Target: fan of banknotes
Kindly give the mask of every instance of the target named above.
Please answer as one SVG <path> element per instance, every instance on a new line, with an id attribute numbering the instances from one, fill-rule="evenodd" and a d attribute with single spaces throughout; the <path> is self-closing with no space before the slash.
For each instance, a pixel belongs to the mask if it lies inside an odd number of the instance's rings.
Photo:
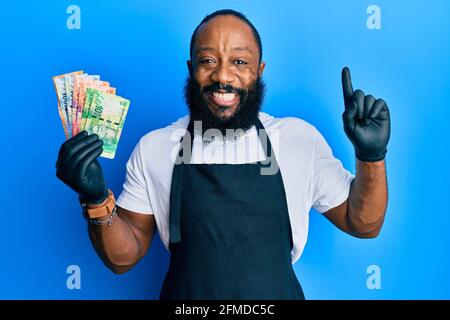
<path id="1" fill-rule="evenodd" d="M 63 126 L 66 138 L 72 137 L 84 130 L 90 134 L 95 132 L 103 142 L 103 151 L 101 156 L 112 159 L 114 158 L 119 140 L 130 103 L 130 101 L 122 97 L 116 95 L 116 88 L 110 87 L 109 82 L 101 80 L 99 75 L 90 75 L 81 71 L 77 71 L 53 77 L 53 79 L 58 101 L 58 110 Z"/>

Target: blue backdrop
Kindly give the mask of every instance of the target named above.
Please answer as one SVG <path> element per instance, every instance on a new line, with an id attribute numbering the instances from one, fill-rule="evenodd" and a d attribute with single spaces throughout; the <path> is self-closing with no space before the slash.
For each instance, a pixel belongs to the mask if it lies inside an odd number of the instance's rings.
<path id="1" fill-rule="evenodd" d="M 371 240 L 360 240 L 342 233 L 316 212 L 311 212 L 309 239 L 302 257 L 294 267 L 308 299 L 359 299 L 450 298 L 449 268 L 450 212 L 444 200 L 448 200 L 450 168 L 446 161 L 449 157 L 448 130 L 450 87 L 449 61 L 450 45 L 450 1 L 389 1 L 385 0 L 299 1 L 57 1 L 2 1 L 0 5 L 0 37 L 2 116 L 0 140 L 2 151 L 0 159 L 2 169 L 0 238 L 2 258 L 0 265 L 0 298 L 49 299 L 157 299 L 168 262 L 168 254 L 157 236 L 146 257 L 129 273 L 117 276 L 104 267 L 92 248 L 75 194 L 55 177 L 55 163 L 58 150 L 64 139 L 51 76 L 81 69 L 92 74 L 99 74 L 118 89 L 118 93 L 132 101 L 115 160 L 101 159 L 108 185 L 119 195 L 124 180 L 125 164 L 137 140 L 147 132 L 166 125 L 188 112 L 183 102 L 182 89 L 187 73 L 186 63 L 191 32 L 205 15 L 217 9 L 231 8 L 244 12 L 257 28 L 263 40 L 267 97 L 263 110 L 275 116 L 293 116 L 302 118 L 316 126 L 325 137 L 336 155 L 350 171 L 355 172 L 353 149 L 342 128 L 341 114 L 343 110 L 340 76 L 341 69 L 345 64 L 351 68 L 354 87 L 362 89 L 386 100 L 391 110 L 392 132 L 387 161 L 390 200 L 385 225 L 379 237 Z M 368 7 L 373 4 L 381 8 L 381 29 L 370 30 L 366 24 Z M 78 5 L 81 11 L 81 28 L 72 30 L 66 26 L 68 5 Z M 78 265 L 81 271 L 81 288 L 70 290 L 66 285 L 69 265 Z M 367 267 L 377 265 L 381 271 L 381 288 L 369 290 Z"/>

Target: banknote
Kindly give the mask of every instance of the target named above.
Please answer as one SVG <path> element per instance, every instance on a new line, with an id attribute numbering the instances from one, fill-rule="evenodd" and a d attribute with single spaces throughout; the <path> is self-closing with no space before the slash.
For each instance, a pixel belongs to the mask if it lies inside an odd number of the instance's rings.
<path id="1" fill-rule="evenodd" d="M 81 120 L 81 116 L 84 105 L 84 101 L 87 87 L 91 87 L 95 88 L 103 86 L 109 87 L 109 82 L 105 81 L 100 81 L 100 76 L 96 75 L 89 76 L 91 75 L 84 74 L 79 77 L 75 76 L 74 81 L 74 88 L 72 106 L 73 104 L 73 115 L 72 120 L 73 136 L 80 132 Z"/>
<path id="2" fill-rule="evenodd" d="M 94 81 L 90 82 L 87 82 L 85 88 L 86 96 L 84 100 L 83 106 L 81 110 L 80 120 L 77 124 L 78 130 L 80 131 L 84 130 L 86 126 L 86 122 L 88 122 L 90 118 L 90 110 L 91 112 L 93 94 L 95 94 L 96 90 L 89 90 L 90 89 L 95 89 L 104 92 L 112 94 L 116 94 L 116 89 L 112 87 L 109 87 L 109 82 L 99 81 Z M 91 94 L 88 96 L 88 89 Z"/>
<path id="3" fill-rule="evenodd" d="M 67 139 L 74 136 L 84 129 L 89 133 L 96 133 L 103 141 L 103 152 L 100 156 L 112 159 L 115 157 L 116 151 L 130 103 L 128 99 L 116 95 L 116 88 L 110 86 L 110 82 L 101 80 L 99 75 L 90 75 L 82 71 L 78 71 L 52 77 L 57 96 L 58 104 L 58 113 Z"/>
<path id="4" fill-rule="evenodd" d="M 73 136 L 73 130 L 72 126 L 73 116 L 72 99 L 73 93 L 73 76 L 69 75 L 64 77 L 65 89 L 65 94 L 66 98 L 65 102 L 67 106 L 68 122 L 70 125 L 72 133 L 71 135 Z"/>
<path id="5" fill-rule="evenodd" d="M 95 89 L 93 89 L 87 94 L 92 97 L 91 110 L 89 120 L 86 124 L 85 130 L 89 133 L 96 133 L 103 141 L 103 152 L 101 156 L 112 159 L 114 158 L 123 127 L 126 116 L 131 102 L 127 99 Z"/>
<path id="6" fill-rule="evenodd" d="M 65 77 L 72 77 L 75 75 L 82 74 L 84 71 L 75 71 L 77 72 L 68 73 L 53 77 L 53 81 L 58 101 L 58 113 L 59 113 L 66 137 L 72 136 L 72 127 L 69 121 L 69 113 L 67 101 L 68 95 L 66 89 L 66 84 Z"/>
<path id="7" fill-rule="evenodd" d="M 76 135 L 79 131 L 78 118 L 81 113 L 82 107 L 84 103 L 84 99 L 80 102 L 80 92 L 82 88 L 82 83 L 89 80 L 100 80 L 100 75 L 90 75 L 86 73 L 81 74 L 74 76 L 73 86 L 72 109 L 73 114 L 72 115 L 72 121 L 73 135 Z"/>
<path id="8" fill-rule="evenodd" d="M 65 91 L 65 84 L 63 87 L 63 83 L 62 79 L 64 78 L 54 78 L 53 80 L 56 93 L 57 93 L 58 105 L 58 112 L 63 126 L 64 132 L 67 139 L 70 135 L 68 129 L 69 125 L 68 124 L 67 116 L 67 112 L 64 106 L 63 101 L 63 95 Z"/>
<path id="9" fill-rule="evenodd" d="M 94 88 L 87 88 L 85 101 L 83 109 L 81 127 L 80 126 L 80 131 L 86 130 L 86 126 L 89 119 L 90 113 L 90 109 L 93 105 L 95 100 L 94 99 L 98 94 L 98 90 Z"/>

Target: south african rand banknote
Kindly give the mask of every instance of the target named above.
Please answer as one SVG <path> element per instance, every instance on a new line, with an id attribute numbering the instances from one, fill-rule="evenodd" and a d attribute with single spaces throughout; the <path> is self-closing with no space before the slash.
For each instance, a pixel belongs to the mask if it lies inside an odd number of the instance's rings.
<path id="1" fill-rule="evenodd" d="M 78 130 L 81 131 L 85 130 L 87 121 L 90 121 L 90 114 L 93 104 L 93 98 L 97 91 L 100 91 L 112 94 L 116 94 L 116 89 L 112 87 L 109 87 L 109 83 L 102 85 L 98 82 L 94 83 L 87 83 L 88 87 L 85 88 L 84 93 L 85 97 L 80 100 L 79 103 L 83 103 L 83 105 L 79 119 L 77 123 Z"/>
<path id="2" fill-rule="evenodd" d="M 84 84 L 88 81 L 96 80 L 100 80 L 100 75 L 90 75 L 86 73 L 81 74 L 74 75 L 73 85 L 72 108 L 72 127 L 73 131 L 72 134 L 73 136 L 79 133 L 78 118 L 81 114 L 82 108 L 84 104 L 84 99 L 82 94 L 80 97 L 80 91 L 84 89 L 85 92 L 85 87 L 81 85 Z"/>
<path id="3" fill-rule="evenodd" d="M 101 156 L 113 159 L 117 150 L 117 146 L 130 103 L 130 101 L 116 95 L 116 88 L 110 87 L 109 82 L 100 80 L 100 76 L 96 75 L 89 75 L 80 71 L 69 73 L 53 77 L 53 80 L 58 100 L 58 112 L 62 122 L 66 138 L 74 136 L 83 130 L 98 134 L 104 142 L 103 148 L 104 150 Z"/>
<path id="4" fill-rule="evenodd" d="M 115 93 L 115 88 L 109 89 L 109 82 L 104 81 L 100 81 L 100 76 L 96 75 L 89 75 L 80 71 L 78 71 L 53 77 L 53 78 L 58 100 L 58 109 L 65 133 L 67 138 L 75 135 L 80 132 L 81 118 L 82 109 L 84 105 L 85 92 L 88 87 L 97 88 L 111 93 Z"/>
<path id="5" fill-rule="evenodd" d="M 101 155 L 103 157 L 113 159 L 115 155 L 127 113 L 130 105 L 130 101 L 124 98 L 95 89 L 93 89 L 88 91 L 87 95 L 92 96 L 91 109 L 88 120 L 84 129 L 90 134 L 93 133 L 97 134 L 103 141 L 103 151 Z"/>
<path id="6" fill-rule="evenodd" d="M 83 112 L 86 112 L 85 116 L 87 117 L 88 113 L 83 109 L 86 103 L 87 89 L 91 88 L 96 89 L 110 93 L 114 94 L 116 93 L 116 89 L 109 86 L 109 82 L 96 79 L 85 78 L 80 80 L 80 86 L 78 95 L 76 105 L 77 106 L 75 115 L 73 120 L 73 126 L 75 135 L 84 129 L 83 117 L 82 116 Z"/>
<path id="7" fill-rule="evenodd" d="M 58 101 L 58 111 L 62 124 L 67 139 L 72 135 L 72 130 L 71 125 L 69 121 L 69 110 L 67 102 L 68 96 L 66 89 L 66 84 L 65 77 L 72 77 L 79 74 L 83 74 L 83 71 L 77 71 L 75 72 L 69 73 L 53 77 L 53 81 Z"/>

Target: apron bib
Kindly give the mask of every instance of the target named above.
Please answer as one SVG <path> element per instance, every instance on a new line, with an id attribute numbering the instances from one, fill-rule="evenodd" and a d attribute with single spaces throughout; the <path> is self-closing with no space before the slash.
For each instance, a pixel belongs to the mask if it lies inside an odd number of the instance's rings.
<path id="1" fill-rule="evenodd" d="M 291 253 L 293 242 L 285 192 L 280 169 L 274 175 L 261 175 L 261 168 L 271 165 L 259 161 L 255 163 L 239 164 L 202 164 L 180 163 L 174 165 L 171 187 L 169 229 L 170 234 L 169 247 L 171 254 L 169 267 L 161 289 L 160 299 L 202 299 L 206 300 L 219 299 L 304 299 L 303 291 L 295 275 L 291 261 Z M 262 146 L 268 145 L 265 151 L 267 159 L 272 152 L 272 145 L 259 118 L 255 124 Z M 193 124 L 190 120 L 186 134 L 190 134 L 191 151 L 193 142 Z M 188 139 L 182 138 L 179 157 L 186 145 Z M 267 142 L 263 141 L 260 132 L 267 138 Z"/>

